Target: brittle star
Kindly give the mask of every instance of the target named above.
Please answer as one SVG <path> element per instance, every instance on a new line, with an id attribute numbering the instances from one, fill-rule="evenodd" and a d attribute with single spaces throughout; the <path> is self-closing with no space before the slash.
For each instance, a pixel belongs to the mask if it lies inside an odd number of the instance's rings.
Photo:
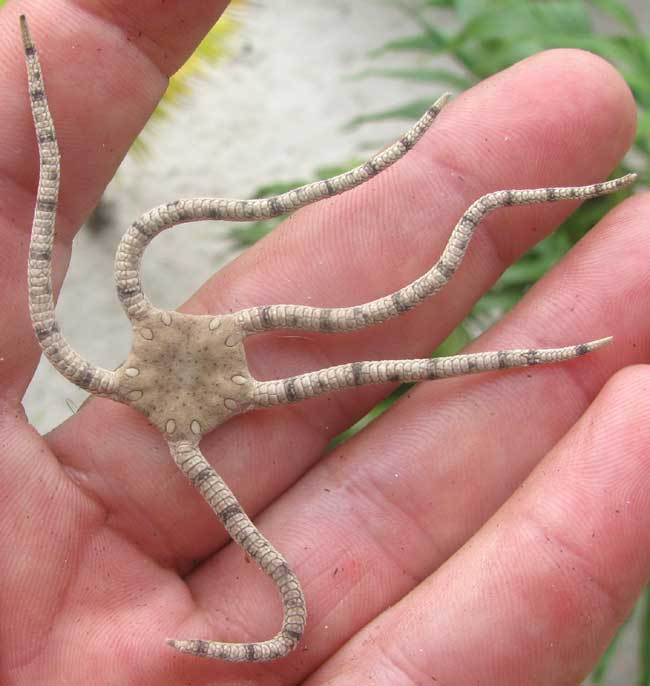
<path id="1" fill-rule="evenodd" d="M 493 210 L 506 206 L 589 198 L 608 194 L 635 181 L 634 174 L 594 185 L 490 192 L 476 200 L 458 221 L 439 260 L 428 272 L 399 290 L 359 306 L 327 308 L 283 304 L 251 307 L 232 314 L 201 316 L 157 309 L 145 298 L 140 281 L 140 266 L 144 249 L 157 234 L 178 224 L 209 219 L 236 221 L 274 217 L 349 190 L 369 180 L 402 158 L 426 132 L 450 97 L 444 94 L 402 138 L 361 166 L 327 180 L 315 182 L 271 198 L 252 200 L 197 198 L 168 203 L 149 211 L 131 225 L 120 241 L 115 260 L 115 278 L 118 296 L 133 329 L 133 346 L 127 360 L 113 372 L 94 365 L 75 352 L 62 335 L 55 318 L 52 284 L 52 257 L 60 176 L 59 150 L 46 96 L 39 60 L 23 15 L 20 27 L 26 56 L 30 102 L 38 141 L 40 172 L 29 254 L 28 277 L 30 315 L 34 330 L 45 356 L 63 376 L 91 394 L 108 397 L 141 411 L 163 434 L 175 463 L 212 509 L 230 535 L 276 584 L 282 602 L 284 619 L 279 633 L 269 640 L 255 643 L 227 643 L 201 639 L 167 640 L 170 645 L 184 653 L 230 661 L 264 661 L 286 656 L 297 644 L 306 628 L 306 605 L 299 581 L 285 559 L 257 529 L 223 480 L 203 456 L 199 447 L 201 437 L 234 416 L 249 410 L 296 402 L 332 391 L 368 384 L 430 380 L 467 374 L 569 360 L 596 349 L 611 341 L 611 337 L 561 348 L 505 350 L 456 355 L 452 357 L 353 362 L 277 380 L 257 381 L 249 371 L 244 345 L 246 337 L 264 331 L 288 329 L 328 333 L 341 333 L 376 325 L 407 312 L 442 289 L 454 275 L 481 220 Z"/>

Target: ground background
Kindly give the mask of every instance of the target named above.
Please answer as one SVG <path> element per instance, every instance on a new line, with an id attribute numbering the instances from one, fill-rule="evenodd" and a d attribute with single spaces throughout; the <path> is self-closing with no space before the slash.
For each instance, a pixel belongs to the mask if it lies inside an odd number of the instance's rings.
<path id="1" fill-rule="evenodd" d="M 112 283 L 113 256 L 121 234 L 131 221 L 153 206 L 184 196 L 249 197 L 258 186 L 269 182 L 310 176 L 316 166 L 335 165 L 375 150 L 396 138 L 406 125 L 393 121 L 346 132 L 343 125 L 360 113 L 383 109 L 419 97 L 436 97 L 430 85 L 384 80 L 352 80 L 347 77 L 379 63 L 367 54 L 387 40 L 413 32 L 413 23 L 392 5 L 376 0 L 330 0 L 326 3 L 297 0 L 253 1 L 242 15 L 243 25 L 233 42 L 231 57 L 215 67 L 167 121 L 158 122 L 147 138 L 150 150 L 143 159 L 127 158 L 105 194 L 110 220 L 102 230 L 83 229 L 75 241 L 70 268 L 57 308 L 64 334 L 82 355 L 109 369 L 121 364 L 130 347 L 130 330 L 117 301 Z M 224 240 L 224 226 L 206 223 L 182 227 L 162 235 L 147 252 L 144 287 L 156 305 L 172 308 L 180 304 L 208 277 L 234 255 L 231 242 Z M 43 433 L 65 420 L 84 399 L 84 393 L 60 377 L 47 363 L 41 362 L 24 401 L 30 421 Z M 617 659 L 616 671 L 608 682 L 611 686 L 633 686 L 634 640 L 629 640 Z M 650 27 L 650 2 L 640 0 L 631 4 L 646 27 Z M 399 59 L 393 55 L 384 62 L 393 67 Z"/>

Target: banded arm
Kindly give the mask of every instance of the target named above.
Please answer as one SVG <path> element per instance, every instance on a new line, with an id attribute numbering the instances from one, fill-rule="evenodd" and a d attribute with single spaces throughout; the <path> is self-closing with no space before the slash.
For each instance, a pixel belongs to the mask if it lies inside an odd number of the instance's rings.
<path id="1" fill-rule="evenodd" d="M 440 258 L 433 268 L 408 285 L 386 296 L 358 306 L 335 308 L 322 308 L 299 305 L 282 304 L 249 308 L 237 313 L 237 321 L 248 334 L 271 330 L 286 329 L 326 332 L 347 332 L 378 324 L 407 312 L 442 289 L 450 280 L 460 265 L 467 251 L 469 243 L 482 219 L 491 212 L 499 208 L 515 205 L 526 205 L 563 200 L 586 199 L 606 195 L 633 183 L 637 174 L 628 174 L 614 180 L 585 186 L 519 190 L 504 190 L 486 194 L 473 203 L 458 221 Z"/>
<path id="2" fill-rule="evenodd" d="M 144 250 L 159 233 L 178 224 L 207 220 L 246 221 L 275 217 L 327 198 L 343 193 L 362 184 L 398 161 L 417 143 L 434 121 L 440 111 L 450 98 L 450 94 L 443 94 L 400 139 L 362 165 L 340 175 L 321 181 L 314 182 L 270 198 L 249 200 L 242 200 L 211 198 L 199 198 L 180 200 L 162 205 L 147 212 L 132 224 L 124 235 L 118 247 L 115 260 L 115 277 L 118 296 L 125 312 L 131 321 L 141 319 L 153 308 L 143 292 L 140 279 L 140 266 Z"/>
<path id="3" fill-rule="evenodd" d="M 297 578 L 283 557 L 258 530 L 243 510 L 228 486 L 205 458 L 196 445 L 186 441 L 168 444 L 175 462 L 193 486 L 197 489 L 224 526 L 232 538 L 260 567 L 274 582 L 280 593 L 284 615 L 282 626 L 278 634 L 270 640 L 253 643 L 228 643 L 199 639 L 178 640 L 170 639 L 166 643 L 182 652 L 194 655 L 234 662 L 252 662 L 272 660 L 286 655 L 296 646 L 304 631 L 307 613 L 304 596 Z"/>
<path id="4" fill-rule="evenodd" d="M 582 356 L 611 342 L 612 336 L 587 343 L 567 347 L 547 349 L 522 349 L 464 354 L 447 357 L 382 361 L 353 362 L 327 368 L 284 379 L 256 382 L 253 395 L 253 402 L 258 407 L 268 407 L 300 401 L 333 391 L 365 385 L 392 382 L 404 383 L 439 379 L 475 373 L 559 362 Z"/>
<path id="5" fill-rule="evenodd" d="M 73 349 L 61 333 L 55 315 L 52 280 L 52 259 L 60 178 L 60 166 L 59 151 L 55 130 L 46 99 L 42 73 L 37 53 L 29 32 L 25 16 L 20 17 L 22 38 L 26 59 L 30 104 L 38 142 L 39 156 L 39 181 L 29 250 L 28 273 L 28 291 L 30 315 L 34 332 L 45 355 L 55 368 L 68 379 L 86 391 L 98 395 L 109 395 L 114 391 L 116 383 L 114 372 L 95 366 L 83 358 Z"/>

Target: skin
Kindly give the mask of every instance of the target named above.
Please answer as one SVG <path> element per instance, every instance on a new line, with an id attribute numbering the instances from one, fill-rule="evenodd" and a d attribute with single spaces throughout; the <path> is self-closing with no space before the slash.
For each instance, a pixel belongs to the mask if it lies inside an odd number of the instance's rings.
<path id="1" fill-rule="evenodd" d="M 576 684 L 588 673 L 649 577 L 650 373 L 645 365 L 650 345 L 647 311 L 650 200 L 642 193 L 617 208 L 498 325 L 471 346 L 472 350 L 565 344 L 615 334 L 614 345 L 563 365 L 461 378 L 419 386 L 358 437 L 319 460 L 330 437 L 370 408 L 390 387 L 369 387 L 237 417 L 207 436 L 201 447 L 253 516 L 291 562 L 303 584 L 311 614 L 302 647 L 281 662 L 258 665 L 227 665 L 180 655 L 164 645 L 165 637 L 194 635 L 252 641 L 274 632 L 278 603 L 270 584 L 233 545 L 166 454 L 162 438 L 134 410 L 97 399 L 46 438 L 30 429 L 19 403 L 40 355 L 25 308 L 25 269 L 37 170 L 36 148 L 28 107 L 16 16 L 26 11 L 39 42 L 64 163 L 57 249 L 57 277 L 61 281 L 73 233 L 95 202 L 164 89 L 166 78 L 182 62 L 223 7 L 217 2 L 53 2 L 13 2 L 0 13 L 2 79 L 0 163 L 2 253 L 0 257 L 0 451 L 0 541 L 11 554 L 0 556 L 0 681 L 4 684 L 236 685 L 394 683 Z M 472 200 L 491 189 L 591 183 L 606 176 L 629 147 L 635 126 L 633 101 L 621 77 L 601 59 L 576 51 L 556 51 L 534 57 L 491 79 L 451 103 L 418 147 L 392 169 L 355 191 L 304 210 L 205 285 L 183 309 L 196 315 L 287 300 L 299 281 L 310 300 L 334 307 L 377 296 L 412 279 L 434 261 L 455 221 Z M 440 295 L 395 322 L 344 336 L 266 334 L 251 341 L 247 355 L 259 378 L 275 378 L 353 359 L 423 356 L 434 347 L 512 260 L 555 227 L 572 208 L 561 204 L 497 211 L 479 231 L 454 282 Z M 70 41 L 87 60 L 69 60 Z M 90 81 L 102 81 L 103 89 L 74 88 Z M 306 259 L 316 246 L 322 253 L 317 265 Z"/>

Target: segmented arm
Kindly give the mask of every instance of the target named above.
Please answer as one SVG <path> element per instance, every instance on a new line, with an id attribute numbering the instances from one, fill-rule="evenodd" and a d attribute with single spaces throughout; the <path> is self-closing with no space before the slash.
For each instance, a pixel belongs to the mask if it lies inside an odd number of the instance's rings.
<path id="1" fill-rule="evenodd" d="M 522 349 L 464 354 L 449 357 L 403 360 L 356 362 L 330 367 L 284 379 L 256 382 L 253 397 L 254 403 L 259 407 L 267 407 L 295 402 L 333 391 L 364 385 L 392 382 L 414 382 L 439 379 L 488 371 L 560 362 L 584 355 L 611 342 L 612 338 L 608 337 L 587 343 L 567 347 L 547 349 Z"/>
<path id="2" fill-rule="evenodd" d="M 270 198 L 250 200 L 203 198 L 180 200 L 162 205 L 144 214 L 129 227 L 118 246 L 115 262 L 115 274 L 118 296 L 129 319 L 133 321 L 141 318 L 150 310 L 151 304 L 143 293 L 140 278 L 140 266 L 143 253 L 148 244 L 161 232 L 179 224 L 205 220 L 247 221 L 275 217 L 295 210 L 323 199 L 337 195 L 358 186 L 389 167 L 406 154 L 417 142 L 431 125 L 442 108 L 450 98 L 450 94 L 443 94 L 427 111 L 400 139 L 362 165 L 342 174 L 326 180 L 314 182 Z"/>
<path id="3" fill-rule="evenodd" d="M 288 329 L 327 332 L 347 332 L 378 324 L 407 312 L 442 289 L 450 280 L 460 265 L 467 251 L 469 243 L 481 220 L 489 213 L 499 208 L 514 205 L 527 205 L 561 200 L 584 199 L 606 195 L 634 182 L 636 174 L 629 174 L 615 180 L 578 187 L 561 187 L 538 189 L 498 191 L 486 194 L 473 203 L 457 223 L 440 258 L 433 268 L 408 285 L 386 296 L 358 306 L 335 308 L 322 308 L 299 305 L 277 305 L 253 307 L 237 313 L 238 322 L 248 334 L 271 330 Z"/>
<path id="4" fill-rule="evenodd" d="M 297 578 L 283 557 L 258 530 L 243 510 L 227 485 L 205 458 L 196 445 L 186 441 L 169 444 L 170 451 L 177 465 L 202 496 L 220 520 L 232 538 L 260 567 L 274 582 L 280 593 L 284 614 L 281 630 L 274 638 L 263 642 L 249 643 L 228 643 L 199 639 L 179 640 L 169 639 L 168 644 L 184 653 L 234 662 L 247 661 L 247 662 L 272 660 L 286 655 L 296 646 L 304 631 L 307 613 L 304 596 Z"/>
<path id="5" fill-rule="evenodd" d="M 88 392 L 99 395 L 110 395 L 116 386 L 113 372 L 93 365 L 78 354 L 61 334 L 55 315 L 55 307 L 52 290 L 52 258 L 60 177 L 59 151 L 54 127 L 46 97 L 42 73 L 37 53 L 29 32 L 25 16 L 20 16 L 22 38 L 26 58 L 30 103 L 39 147 L 39 182 L 29 250 L 28 275 L 28 291 L 30 314 L 34 332 L 45 355 L 57 370 L 71 381 Z"/>

